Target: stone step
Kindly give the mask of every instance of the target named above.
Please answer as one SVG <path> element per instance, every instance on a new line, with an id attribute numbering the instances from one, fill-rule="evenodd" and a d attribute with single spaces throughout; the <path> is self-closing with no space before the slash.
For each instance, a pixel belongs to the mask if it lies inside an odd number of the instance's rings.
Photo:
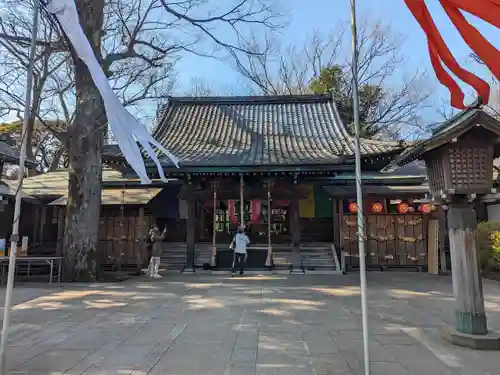
<path id="1" fill-rule="evenodd" d="M 335 270 L 336 268 L 333 254 L 331 248 L 317 247 L 306 248 L 301 248 L 301 257 L 302 267 L 308 270 Z"/>
<path id="2" fill-rule="evenodd" d="M 309 269 L 335 269 L 335 263 L 332 251 L 329 248 L 312 246 L 311 247 L 301 247 L 301 261 L 302 267 Z M 171 269 L 183 269 L 186 259 L 186 252 L 185 248 L 174 246 L 172 248 L 166 247 L 161 256 L 161 262 Z M 292 251 L 287 249 L 282 252 L 278 249 L 273 251 L 273 258 L 275 267 L 279 269 L 289 269 L 292 265 Z M 206 263 L 210 263 L 212 255 L 211 245 L 202 244 L 195 250 L 195 266 L 200 267 Z"/>

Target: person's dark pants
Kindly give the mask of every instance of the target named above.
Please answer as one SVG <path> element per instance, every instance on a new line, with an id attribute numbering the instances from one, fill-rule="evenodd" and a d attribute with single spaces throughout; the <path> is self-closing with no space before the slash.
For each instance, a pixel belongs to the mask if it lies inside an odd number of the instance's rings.
<path id="1" fill-rule="evenodd" d="M 246 259 L 246 254 L 236 253 L 235 251 L 234 255 L 232 267 L 232 272 L 233 274 L 236 272 L 237 264 L 239 264 L 240 274 L 243 274 L 244 270 L 244 266 Z"/>

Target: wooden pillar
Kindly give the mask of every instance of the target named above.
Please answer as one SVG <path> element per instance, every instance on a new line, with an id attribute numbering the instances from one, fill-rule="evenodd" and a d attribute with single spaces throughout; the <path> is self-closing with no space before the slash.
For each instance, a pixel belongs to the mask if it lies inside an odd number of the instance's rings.
<path id="1" fill-rule="evenodd" d="M 343 273 L 347 272 L 346 258 L 345 254 L 344 241 L 344 200 L 340 199 L 337 204 L 338 214 L 338 226 L 337 228 L 339 232 L 339 253 L 341 265 L 341 269 Z"/>
<path id="2" fill-rule="evenodd" d="M 483 290 L 477 251 L 477 227 L 476 212 L 465 198 L 455 197 L 449 205 L 449 209 L 447 213 L 450 246 L 452 269 L 453 288 L 455 297 L 455 302 L 456 330 L 461 333 L 477 335 L 487 335 L 487 322 L 485 312 Z"/>
<path id="3" fill-rule="evenodd" d="M 33 229 L 33 237 L 32 242 L 33 244 L 37 244 L 38 238 L 38 229 L 40 220 L 41 212 L 41 208 L 39 208 L 35 210 L 35 215 Z"/>
<path id="4" fill-rule="evenodd" d="M 292 241 L 292 272 L 303 272 L 301 261 L 300 250 L 300 220 L 298 187 L 297 180 L 298 179 L 294 178 L 292 189 L 292 197 L 290 207 L 290 218 Z"/>
<path id="5" fill-rule="evenodd" d="M 183 271 L 185 273 L 194 273 L 195 243 L 195 235 L 196 217 L 195 213 L 196 209 L 196 204 L 192 184 L 189 180 L 187 188 L 187 207 L 188 213 L 186 229 L 186 243 L 187 247 L 186 262 L 185 267 Z"/>
<path id="6" fill-rule="evenodd" d="M 137 224 L 137 236 L 139 240 L 136 242 L 138 246 L 136 253 L 136 263 L 137 271 L 140 273 L 145 262 L 145 258 L 147 257 L 147 250 L 146 241 L 143 240 L 146 235 L 144 228 L 144 207 L 140 207 L 138 211 Z"/>
<path id="7" fill-rule="evenodd" d="M 218 185 L 217 181 L 213 181 L 213 206 L 212 237 L 212 248 L 211 267 L 216 267 L 217 261 L 217 246 L 216 242 L 217 226 L 217 189 Z"/>
<path id="8" fill-rule="evenodd" d="M 207 226 L 205 212 L 206 209 L 203 203 L 199 202 L 201 203 L 197 206 L 199 221 L 199 231 L 196 238 L 201 242 L 203 242 L 208 238 L 207 233 Z"/>
<path id="9" fill-rule="evenodd" d="M 338 236 L 340 252 L 342 253 L 344 250 L 344 235 L 343 231 L 344 225 L 344 200 L 340 199 L 342 200 L 338 200 L 337 207 L 337 214 L 338 218 L 337 220 L 338 224 L 337 229 L 339 231 L 339 235 Z"/>
<path id="10" fill-rule="evenodd" d="M 439 256 L 438 252 L 439 236 L 439 223 L 437 219 L 432 219 L 428 221 L 427 232 L 428 230 L 427 241 L 427 248 L 428 270 L 428 274 L 439 274 Z"/>
<path id="11" fill-rule="evenodd" d="M 45 206 L 43 206 L 41 211 L 40 218 L 39 238 L 40 243 L 43 243 L 44 237 L 45 224 L 46 220 L 47 212 L 47 207 Z"/>
<path id="12" fill-rule="evenodd" d="M 343 256 L 342 254 L 341 241 L 342 233 L 341 218 L 339 212 L 339 205 L 341 208 L 341 201 L 332 197 L 332 219 L 333 241 L 333 254 L 337 270 L 344 272 Z"/>
<path id="13" fill-rule="evenodd" d="M 57 256 L 62 256 L 63 254 L 63 240 L 64 234 L 65 214 L 65 210 L 66 206 L 59 206 L 53 208 L 58 210 L 57 219 L 57 226 L 58 224 L 57 233 L 57 243 L 56 252 Z"/>
<path id="14" fill-rule="evenodd" d="M 438 207 L 437 214 L 438 214 L 439 230 L 439 246 L 440 272 L 444 274 L 448 272 L 448 268 L 446 256 L 446 237 L 447 231 L 446 212 L 442 207 Z"/>
<path id="15" fill-rule="evenodd" d="M 339 245 L 339 239 L 340 233 L 339 229 L 338 216 L 338 202 L 337 200 L 332 198 L 332 216 L 333 244 L 334 244 L 336 249 L 338 249 Z"/>

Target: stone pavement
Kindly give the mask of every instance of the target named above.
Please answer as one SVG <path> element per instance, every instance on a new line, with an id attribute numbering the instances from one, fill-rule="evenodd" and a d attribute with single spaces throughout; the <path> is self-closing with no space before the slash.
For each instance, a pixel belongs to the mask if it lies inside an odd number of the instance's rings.
<path id="1" fill-rule="evenodd" d="M 116 284 L 43 286 L 16 286 L 14 300 L 16 306 L 13 315 L 8 352 L 8 364 L 12 374 L 56 375 L 60 374 L 79 375 L 115 374 L 154 375 L 269 375 L 273 374 L 322 375 L 363 375 L 363 352 L 358 279 L 356 275 L 273 276 L 234 278 L 198 274 L 194 275 L 169 275 L 160 281 L 138 279 Z M 417 273 L 391 273 L 369 273 L 370 344 L 373 375 L 495 375 L 500 373 L 499 353 L 493 352 L 480 352 L 453 347 L 440 340 L 437 329 L 453 324 L 453 304 L 451 278 Z M 500 330 L 500 283 L 484 281 L 490 328 Z"/>

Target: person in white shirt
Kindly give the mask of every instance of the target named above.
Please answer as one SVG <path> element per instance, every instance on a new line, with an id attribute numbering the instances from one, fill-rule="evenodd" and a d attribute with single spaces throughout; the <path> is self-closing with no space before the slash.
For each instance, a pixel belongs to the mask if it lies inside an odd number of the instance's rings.
<path id="1" fill-rule="evenodd" d="M 248 236 L 246 235 L 242 226 L 239 226 L 237 232 L 232 242 L 230 248 L 234 249 L 234 253 L 232 267 L 232 276 L 235 276 L 236 272 L 236 263 L 239 263 L 240 273 L 241 277 L 244 273 L 244 264 L 246 263 L 248 255 L 247 252 L 247 246 L 250 242 Z"/>

